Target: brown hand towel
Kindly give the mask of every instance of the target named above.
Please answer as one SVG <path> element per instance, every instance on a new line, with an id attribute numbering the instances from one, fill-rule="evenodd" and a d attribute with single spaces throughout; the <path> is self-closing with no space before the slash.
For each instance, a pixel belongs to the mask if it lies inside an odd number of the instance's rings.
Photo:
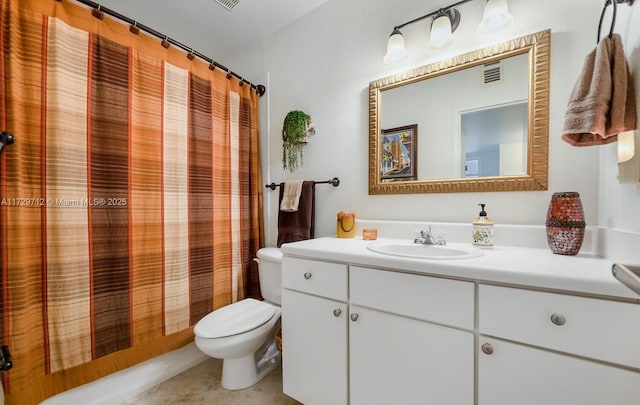
<path id="1" fill-rule="evenodd" d="M 605 37 L 586 58 L 581 74 L 574 86 L 566 111 L 562 139 L 574 146 L 586 146 L 606 144 L 617 140 L 617 134 L 629 130 L 636 129 L 636 116 L 635 93 L 623 47 L 619 34 L 614 34 L 610 37 Z"/>
<path id="2" fill-rule="evenodd" d="M 298 210 L 294 212 L 286 212 L 279 209 L 278 220 L 278 235 L 277 246 L 279 247 L 284 243 L 292 242 L 310 239 L 314 238 L 315 208 L 315 185 L 313 181 L 303 181 L 302 188 L 298 204 Z M 281 203 L 284 195 L 284 184 L 281 183 L 279 197 Z"/>
<path id="3" fill-rule="evenodd" d="M 626 131 L 635 130 L 637 126 L 637 119 L 636 98 L 634 84 L 625 54 L 620 35 L 614 34 L 612 38 L 614 45 L 614 50 L 611 69 L 612 75 L 612 98 L 611 107 L 609 113 L 609 124 L 607 131 L 607 135 L 616 135 Z"/>

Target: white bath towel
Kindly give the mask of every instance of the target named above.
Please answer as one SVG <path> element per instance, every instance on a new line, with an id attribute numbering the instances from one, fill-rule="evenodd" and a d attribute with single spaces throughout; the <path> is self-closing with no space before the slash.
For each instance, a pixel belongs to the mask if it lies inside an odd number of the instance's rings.
<path id="1" fill-rule="evenodd" d="M 298 211 L 298 208 L 300 197 L 302 190 L 303 180 L 294 180 L 285 182 L 283 186 L 284 188 L 282 200 L 280 206 L 280 210 L 286 212 L 294 212 Z"/>

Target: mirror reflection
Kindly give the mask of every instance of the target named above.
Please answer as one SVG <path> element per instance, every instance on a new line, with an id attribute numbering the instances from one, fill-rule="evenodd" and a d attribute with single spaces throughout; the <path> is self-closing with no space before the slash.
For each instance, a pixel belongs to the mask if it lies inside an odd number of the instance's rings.
<path id="1" fill-rule="evenodd" d="M 528 53 L 464 69 L 411 84 L 383 91 L 381 95 L 381 125 L 383 133 L 391 128 L 400 128 L 408 124 L 417 125 L 420 137 L 416 154 L 420 159 L 416 177 L 408 177 L 412 180 L 425 180 L 473 177 L 499 176 L 506 173 L 498 168 L 504 164 L 499 158 L 511 160 L 519 142 L 519 151 L 526 150 L 526 140 L 529 66 Z M 479 171 L 472 170 L 469 175 L 465 175 L 465 164 L 467 160 L 478 163 Z M 382 159 L 381 176 L 385 179 L 384 171 L 389 162 Z M 510 170 L 510 174 L 522 174 L 526 171 L 526 165 L 517 173 Z M 412 139 L 408 139 L 408 146 L 412 145 Z"/>
<path id="2" fill-rule="evenodd" d="M 521 175 L 526 174 L 527 166 L 528 112 L 528 100 L 514 102 L 500 106 L 493 106 L 460 113 L 461 133 L 463 160 L 460 171 L 462 177 L 483 177 Z M 452 177 L 458 177 L 455 172 Z"/>
<path id="3" fill-rule="evenodd" d="M 370 194 L 473 191 L 546 190 L 547 174 L 548 100 L 549 62 L 549 30 L 537 33 L 375 81 L 370 83 Z"/>

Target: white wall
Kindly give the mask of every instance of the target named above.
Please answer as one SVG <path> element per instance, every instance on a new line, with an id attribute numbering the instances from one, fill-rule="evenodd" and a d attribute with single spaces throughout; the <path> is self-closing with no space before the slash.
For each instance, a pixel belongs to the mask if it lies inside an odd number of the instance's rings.
<path id="1" fill-rule="evenodd" d="M 579 148 L 570 146 L 560 139 L 567 100 L 581 68 L 585 55 L 595 47 L 598 22 L 603 2 L 598 0 L 521 0 L 508 2 L 515 22 L 499 33 L 490 35 L 478 34 L 476 30 L 485 1 L 475 1 L 459 6 L 462 20 L 452 45 L 440 51 L 428 51 L 427 22 L 406 26 L 403 30 L 410 57 L 398 65 L 389 66 L 382 62 L 388 36 L 394 26 L 451 3 L 446 1 L 404 0 L 329 0 L 326 4 L 272 36 L 265 38 L 261 46 L 231 57 L 228 64 L 254 82 L 267 84 L 267 95 L 261 99 L 261 129 L 263 140 L 264 183 L 299 178 L 322 180 L 337 176 L 341 181 L 340 187 L 318 186 L 316 236 L 335 235 L 335 216 L 338 211 L 355 211 L 360 218 L 422 220 L 450 222 L 468 222 L 477 216 L 477 203 L 486 203 L 490 217 L 498 223 L 521 224 L 543 224 L 551 193 L 561 191 L 576 191 L 581 194 L 588 226 L 602 225 L 640 233 L 639 197 L 636 185 L 618 185 L 616 179 L 615 146 Z M 368 85 L 370 81 L 438 60 L 549 28 L 552 32 L 549 152 L 549 191 L 368 196 Z M 318 132 L 305 149 L 304 166 L 293 174 L 281 169 L 281 125 L 286 112 L 300 108 L 312 116 Z M 633 7 L 620 5 L 616 31 L 621 32 L 631 55 L 637 88 L 640 94 L 640 36 L 629 20 L 640 26 L 640 4 Z M 267 244 L 276 244 L 277 192 L 266 190 Z"/>
<path id="2" fill-rule="evenodd" d="M 618 174 L 617 155 L 617 144 L 614 143 L 601 148 L 600 161 L 601 174 L 599 191 L 600 203 L 599 222 L 601 226 L 612 229 L 640 233 L 640 184 L 620 184 L 616 178 Z M 640 110 L 640 4 L 635 3 L 633 7 L 623 6 L 618 8 L 621 18 L 616 25 L 616 31 L 620 32 L 633 78 L 636 95 L 636 105 Z M 640 130 L 635 130 L 636 156 L 630 161 L 626 163 L 627 169 L 634 168 L 631 172 L 635 172 L 635 179 L 639 178 L 640 156 Z"/>

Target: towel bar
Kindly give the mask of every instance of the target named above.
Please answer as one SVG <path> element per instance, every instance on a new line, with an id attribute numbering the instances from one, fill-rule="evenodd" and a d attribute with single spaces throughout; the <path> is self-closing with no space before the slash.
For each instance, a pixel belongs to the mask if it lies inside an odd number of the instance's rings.
<path id="1" fill-rule="evenodd" d="M 619 280 L 623 284 L 640 295 L 640 267 L 630 266 L 617 263 L 612 265 L 612 272 L 615 278 Z"/>
<path id="2" fill-rule="evenodd" d="M 314 184 L 330 184 L 334 186 L 334 187 L 338 187 L 340 183 L 340 180 L 336 177 L 335 177 L 330 180 L 324 181 L 314 181 Z M 274 182 L 265 185 L 266 188 L 270 188 L 271 190 L 275 190 L 276 188 L 280 186 L 281 185 Z"/>

